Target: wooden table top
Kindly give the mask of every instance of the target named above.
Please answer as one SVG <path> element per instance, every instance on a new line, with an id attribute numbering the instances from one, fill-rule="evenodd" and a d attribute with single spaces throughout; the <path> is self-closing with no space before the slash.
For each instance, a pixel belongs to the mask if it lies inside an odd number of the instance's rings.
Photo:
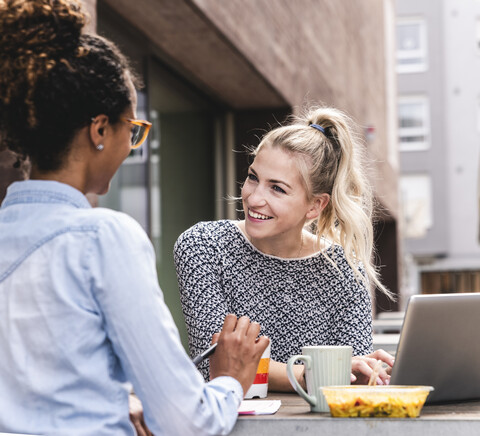
<path id="1" fill-rule="evenodd" d="M 451 404 L 443 404 L 425 405 L 419 418 L 332 418 L 329 413 L 312 413 L 308 404 L 295 393 L 270 393 L 266 400 L 281 400 L 282 405 L 275 415 L 248 416 L 240 416 L 232 435 L 249 435 L 263 436 L 299 434 L 303 436 L 314 435 L 356 436 L 378 434 L 393 436 L 442 436 L 446 435 L 480 436 L 480 401 L 473 401 Z"/>

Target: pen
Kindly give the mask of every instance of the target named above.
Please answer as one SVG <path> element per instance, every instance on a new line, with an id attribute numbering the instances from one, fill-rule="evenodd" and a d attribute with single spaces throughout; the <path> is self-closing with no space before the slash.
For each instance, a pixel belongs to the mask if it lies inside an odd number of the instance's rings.
<path id="1" fill-rule="evenodd" d="M 218 343 L 215 343 L 207 349 L 200 354 L 193 358 L 193 363 L 198 366 L 201 362 L 207 358 L 212 354 L 213 354 L 216 348 L 217 344 Z"/>

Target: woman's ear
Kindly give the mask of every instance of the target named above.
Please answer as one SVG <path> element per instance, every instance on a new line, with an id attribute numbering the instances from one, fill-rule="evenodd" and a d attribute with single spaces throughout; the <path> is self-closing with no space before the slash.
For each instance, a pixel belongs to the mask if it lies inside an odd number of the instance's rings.
<path id="1" fill-rule="evenodd" d="M 102 114 L 92 118 L 89 131 L 90 137 L 92 143 L 95 148 L 99 149 L 98 146 L 101 145 L 103 150 L 103 145 L 105 141 L 105 137 L 107 129 L 108 123 L 108 116 Z"/>
<path id="2" fill-rule="evenodd" d="M 317 218 L 328 204 L 330 200 L 330 195 L 326 193 L 315 196 L 311 203 L 311 206 L 306 215 L 306 220 L 311 220 Z"/>

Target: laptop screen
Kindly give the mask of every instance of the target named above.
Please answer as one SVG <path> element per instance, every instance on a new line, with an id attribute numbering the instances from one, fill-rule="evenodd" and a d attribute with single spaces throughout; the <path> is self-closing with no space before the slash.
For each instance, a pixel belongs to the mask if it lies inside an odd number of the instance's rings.
<path id="1" fill-rule="evenodd" d="M 459 401 L 480 398 L 480 293 L 464 293 L 462 294 L 446 294 L 416 295 L 411 297 L 408 304 L 398 346 L 390 384 L 401 385 L 422 385 L 433 386 L 435 390 L 429 395 L 427 402 L 440 402 Z"/>

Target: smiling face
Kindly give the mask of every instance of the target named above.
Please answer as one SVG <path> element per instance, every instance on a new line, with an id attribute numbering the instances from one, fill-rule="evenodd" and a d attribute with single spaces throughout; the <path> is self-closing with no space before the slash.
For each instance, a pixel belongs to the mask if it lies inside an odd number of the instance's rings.
<path id="1" fill-rule="evenodd" d="M 301 239 L 302 230 L 306 221 L 318 215 L 318 209 L 315 205 L 315 201 L 309 199 L 299 170 L 297 161 L 298 157 L 279 148 L 267 145 L 262 147 L 249 169 L 247 178 L 242 189 L 242 198 L 245 217 L 245 231 L 252 241 L 258 241 L 264 244 L 273 244 L 277 245 L 284 242 L 297 247 Z"/>

